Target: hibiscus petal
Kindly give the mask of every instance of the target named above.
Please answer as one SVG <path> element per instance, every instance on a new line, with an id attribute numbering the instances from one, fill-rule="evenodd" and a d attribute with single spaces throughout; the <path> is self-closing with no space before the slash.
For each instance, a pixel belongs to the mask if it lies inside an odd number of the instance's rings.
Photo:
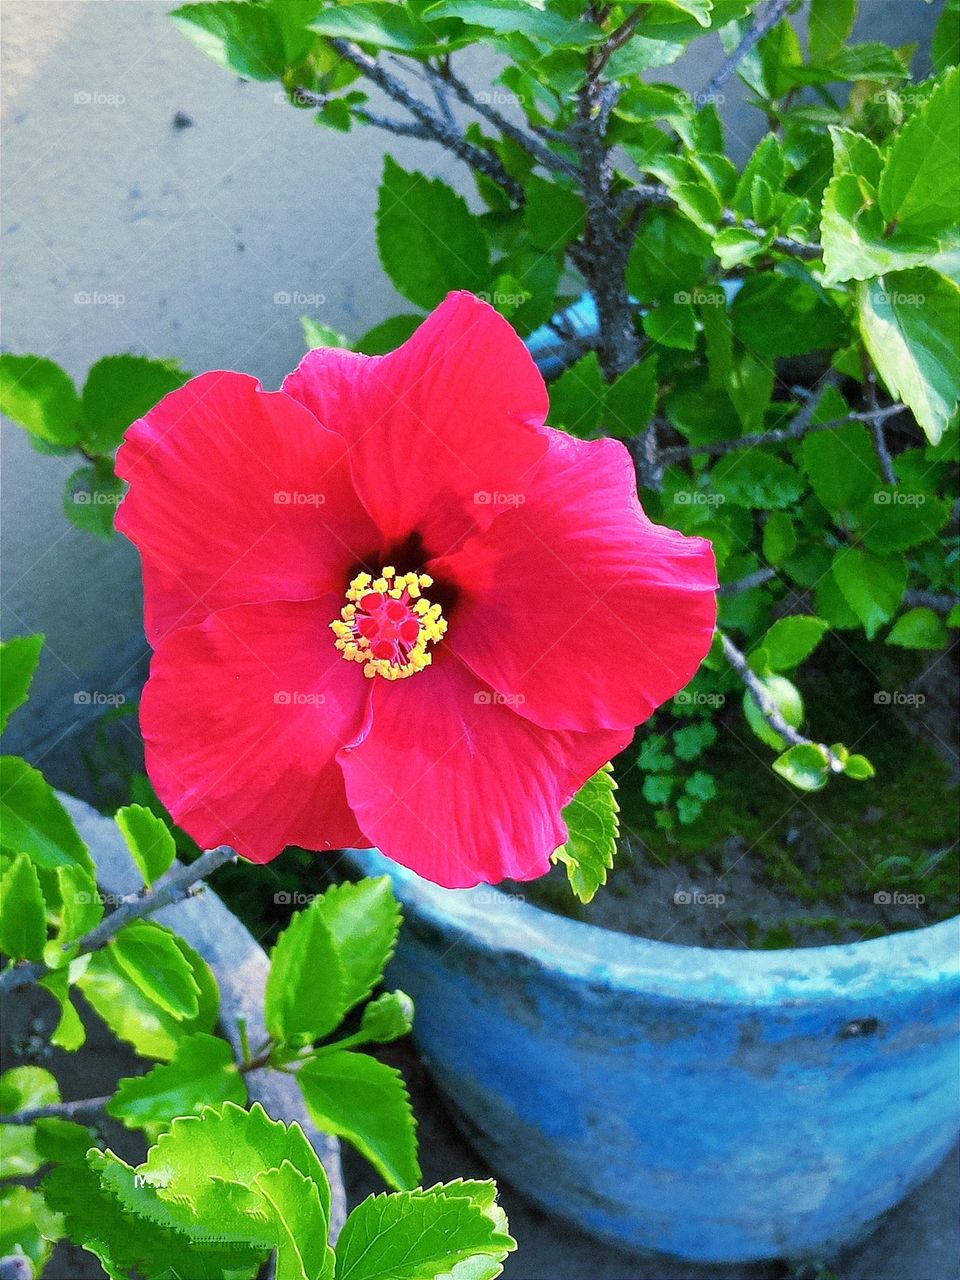
<path id="1" fill-rule="evenodd" d="M 383 534 L 385 550 L 418 532 L 433 555 L 445 553 L 476 527 L 486 527 L 498 513 L 493 495 L 521 490 L 547 447 L 542 426 L 549 406 L 544 382 L 523 343 L 504 317 L 471 293 L 452 293 L 395 353 L 371 358 L 329 348 L 310 352 L 282 388 L 313 411 L 323 424 L 347 438 L 357 491 Z"/>
<path id="2" fill-rule="evenodd" d="M 455 554 L 427 567 L 435 577 L 453 579 L 461 591 L 446 641 L 480 678 L 513 701 L 522 715 L 545 727 L 585 731 L 617 726 L 636 726 L 689 682 L 710 647 L 716 619 L 716 569 L 711 543 L 653 524 L 639 507 L 633 466 L 625 447 L 613 440 L 582 442 L 550 430 L 550 450 L 527 491 L 524 504 L 511 509 Z"/>
<path id="3" fill-rule="evenodd" d="M 548 871 L 552 854 L 568 836 L 560 811 L 587 779 L 631 740 L 632 730 L 581 734 L 545 730 L 517 715 L 441 645 L 431 667 L 404 681 L 374 681 L 372 725 L 363 741 L 340 752 L 349 801 L 364 832 L 388 857 L 445 887 L 459 888 L 511 878 L 532 879 Z"/>
<path id="4" fill-rule="evenodd" d="M 353 489 L 341 436 L 323 429 L 303 407 L 281 392 L 267 393 L 252 376 L 214 371 L 194 379 L 168 396 L 130 428 L 117 458 L 117 471 L 131 486 L 117 516 L 117 527 L 136 543 L 144 556 L 148 638 L 153 644 L 172 627 L 195 624 L 217 609 L 260 601 L 310 599 L 345 587 L 349 567 L 376 545 L 376 533 Z"/>
<path id="5" fill-rule="evenodd" d="M 362 737 L 368 724 L 370 685 L 358 667 L 341 660 L 327 625 L 338 614 L 341 597 L 330 595 L 318 601 L 241 606 L 213 614 L 201 624 L 172 631 L 161 642 L 153 658 L 140 712 L 149 777 L 174 819 L 205 848 L 227 843 L 252 861 L 268 862 L 290 843 L 318 849 L 369 845 L 348 806 L 336 751 Z"/>

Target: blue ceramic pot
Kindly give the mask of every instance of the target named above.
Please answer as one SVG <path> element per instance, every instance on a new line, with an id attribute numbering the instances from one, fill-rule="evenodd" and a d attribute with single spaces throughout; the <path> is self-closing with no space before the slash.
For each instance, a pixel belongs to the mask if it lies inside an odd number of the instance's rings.
<path id="1" fill-rule="evenodd" d="M 852 1238 L 934 1169 L 953 1144 L 958 1115 L 957 1019 L 960 1006 L 960 919 L 852 945 L 766 951 L 710 950 L 639 939 L 562 918 L 490 889 L 453 891 L 437 888 L 372 851 L 348 855 L 365 874 L 390 874 L 407 917 L 389 979 L 412 995 L 417 1006 L 414 1036 L 470 1141 L 501 1177 L 535 1202 L 620 1248 L 656 1250 L 699 1262 L 726 1263 L 826 1252 Z"/>

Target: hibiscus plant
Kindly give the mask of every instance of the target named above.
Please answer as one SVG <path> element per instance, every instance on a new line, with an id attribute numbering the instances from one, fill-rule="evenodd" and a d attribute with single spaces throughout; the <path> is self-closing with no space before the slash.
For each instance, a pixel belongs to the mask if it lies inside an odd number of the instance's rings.
<path id="1" fill-rule="evenodd" d="M 211 0 L 178 8 L 173 20 L 202 51 L 245 79 L 276 81 L 294 109 L 336 131 L 368 126 L 446 147 L 476 186 L 470 196 L 386 157 L 376 219 L 381 262 L 410 309 L 354 339 L 308 319 L 308 354 L 277 392 L 236 371 L 189 376 L 173 363 L 120 354 L 95 363 L 82 390 L 49 358 L 0 356 L 3 407 L 42 451 L 77 455 L 64 506 L 75 524 L 107 538 L 120 529 L 141 551 L 151 669 L 140 710 L 152 804 L 126 804 L 115 817 L 144 885 L 105 914 L 95 858 L 40 771 L 5 756 L 0 989 L 40 983 L 61 1008 L 53 1044 L 76 1052 L 86 1035 L 74 992 L 153 1066 L 89 1104 L 140 1133 L 150 1151 L 136 1168 L 109 1151 L 44 1068 L 19 1066 L 0 1077 L 5 1176 L 28 1180 L 5 1191 L 4 1241 L 40 1265 L 63 1234 L 96 1254 L 109 1276 L 184 1275 L 253 1277 L 269 1255 L 279 1277 L 496 1277 L 512 1244 L 492 1183 L 458 1182 L 422 1191 L 410 1101 L 398 1072 L 365 1050 L 407 1034 L 413 1011 L 402 991 L 377 994 L 401 918 L 385 879 L 333 886 L 292 917 L 273 949 L 261 1029 L 224 1023 L 211 967 L 182 937 L 150 918 L 233 858 L 267 863 L 290 844 L 317 851 L 376 846 L 397 862 L 450 889 L 541 876 L 558 861 L 585 902 L 606 880 L 618 836 L 611 762 L 650 723 L 639 749 L 645 795 L 663 826 L 694 823 L 717 789 L 708 758 L 732 694 L 782 777 L 802 791 L 872 776 L 873 765 L 850 745 L 808 736 L 796 673 L 828 633 L 910 649 L 944 650 L 955 625 L 957 406 L 960 384 L 958 4 L 948 0 L 930 51 L 851 42 L 856 0 L 649 0 Z M 315 1126 L 356 1144 L 393 1190 L 354 1208 L 339 1236 L 326 1173 L 302 1131 L 264 1112 L 257 1084 L 269 1072 L 292 1073 Z M 730 158 L 720 108 L 737 76 L 767 129 L 751 154 Z M 727 56 L 698 94 L 658 80 L 658 72 L 717 32 Z M 3 647 L 3 722 L 25 699 L 43 639 L 21 636 Z M 471 46 L 493 47 L 502 66 L 493 87 L 467 81 Z M 170 818 L 205 851 L 179 864 Z"/>

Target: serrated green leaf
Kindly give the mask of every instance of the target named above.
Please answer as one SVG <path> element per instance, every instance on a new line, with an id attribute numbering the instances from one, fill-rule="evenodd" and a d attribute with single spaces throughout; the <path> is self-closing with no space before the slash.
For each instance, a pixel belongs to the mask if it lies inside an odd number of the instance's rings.
<path id="1" fill-rule="evenodd" d="M 213 2 L 189 4 L 173 11 L 170 16 L 176 26 L 198 49 L 220 65 L 247 79 L 268 81 L 281 78 L 286 66 L 286 52 L 281 27 L 273 10 L 269 7 L 233 0 L 217 0 Z"/>
<path id="2" fill-rule="evenodd" d="M 949 642 L 949 634 L 943 621 L 931 608 L 919 607 L 910 610 L 898 618 L 885 640 L 886 644 L 908 649 L 935 650 L 945 648 Z"/>
<path id="3" fill-rule="evenodd" d="M 951 229 L 955 226 L 960 199 L 960 71 L 953 69 L 947 73 L 927 100 L 895 134 L 881 177 L 878 196 L 884 218 L 909 230 L 924 233 Z"/>
<path id="4" fill-rule="evenodd" d="M 94 871 L 92 860 L 71 819 L 42 774 L 19 757 L 0 757 L 0 809 L 2 816 L 0 839 L 3 848 L 13 853 L 27 852 L 38 867 L 54 871 L 59 866 L 76 864 L 93 876 Z"/>
<path id="5" fill-rule="evenodd" d="M 598 433 L 603 410 L 605 388 L 597 354 L 591 350 L 562 373 L 558 379 L 550 385 L 550 420 L 552 425 L 564 429 L 572 435 L 582 439 L 595 438 Z"/>
<path id="6" fill-rule="evenodd" d="M 0 949 L 13 959 L 41 960 L 47 938 L 45 903 L 35 866 L 26 852 L 17 856 L 0 881 Z"/>
<path id="7" fill-rule="evenodd" d="M 828 783 L 830 773 L 828 757 L 823 748 L 816 744 L 804 744 L 793 745 L 773 762 L 773 770 L 802 791 L 818 791 Z"/>
<path id="8" fill-rule="evenodd" d="M 231 1046 L 222 1038 L 204 1033 L 198 1033 L 184 1038 L 178 1045 L 171 1063 L 158 1065 L 142 1076 L 122 1078 L 106 1110 L 130 1128 L 141 1128 L 147 1125 L 164 1124 L 179 1116 L 198 1113 L 205 1104 L 214 1105 L 227 1101 L 245 1105 L 247 1093 L 243 1078 L 238 1071 Z"/>
<path id="9" fill-rule="evenodd" d="M 337 1244 L 337 1280 L 440 1280 L 467 1280 L 498 1275 L 500 1270 L 478 1272 L 469 1268 L 479 1258 L 499 1264 L 516 1245 L 507 1233 L 505 1220 L 493 1218 L 486 1200 L 468 1182 L 451 1186 L 370 1197 L 350 1213 Z"/>
<path id="10" fill-rule="evenodd" d="M 281 934 L 270 955 L 271 963 L 265 994 L 265 1019 L 271 1036 L 282 1043 L 301 1038 L 312 1040 L 326 1035 L 338 1026 L 348 1008 L 346 995 L 348 980 L 346 970 L 339 957 L 339 948 L 321 912 L 317 898 L 307 909 L 292 916 L 290 924 Z"/>
<path id="11" fill-rule="evenodd" d="M 44 642 L 44 635 L 38 635 L 14 637 L 0 644 L 0 733 L 6 729 L 10 715 L 27 701 L 29 690 Z"/>
<path id="12" fill-rule="evenodd" d="M 778 674 L 758 677 L 765 691 L 779 710 L 787 724 L 794 728 L 799 728 L 803 721 L 804 715 L 803 701 L 799 691 L 792 682 Z M 761 741 L 779 751 L 783 751 L 787 744 L 781 735 L 768 724 L 760 708 L 748 689 L 743 696 L 743 708 L 747 722 L 754 733 Z"/>
<path id="13" fill-rule="evenodd" d="M 861 510 L 862 540 L 869 549 L 880 554 L 887 554 L 906 550 L 936 537 L 950 518 L 951 504 L 931 493 L 914 492 L 903 486 L 898 487 L 884 486 L 878 488 Z"/>
<path id="14" fill-rule="evenodd" d="M 108 945 L 116 964 L 152 1002 L 178 1020 L 195 1018 L 199 1011 L 199 990 L 190 965 L 169 932 L 161 926 L 151 922 L 138 921 L 125 926 Z"/>
<path id="15" fill-rule="evenodd" d="M 95 878 L 79 866 L 72 865 L 57 867 L 56 872 L 60 901 L 60 924 L 56 940 L 61 945 L 79 939 L 99 923 L 103 915 L 103 905 Z"/>
<path id="16" fill-rule="evenodd" d="M 187 1036 L 198 1031 L 213 1032 L 219 1009 L 219 990 L 209 965 L 181 938 L 170 935 L 189 966 L 198 991 L 198 1014 L 193 1018 L 177 1019 L 154 1001 L 115 959 L 115 951 L 112 945 L 90 956 L 86 969 L 77 977 L 76 982 L 84 997 L 118 1037 L 130 1043 L 141 1056 L 168 1061 L 175 1056 L 178 1044 Z"/>
<path id="17" fill-rule="evenodd" d="M 393 953 L 403 917 L 388 875 L 332 886 L 312 905 L 332 936 L 343 971 L 342 998 L 348 1011 L 368 995 L 381 980 L 386 965 Z"/>
<path id="18" fill-rule="evenodd" d="M 132 804 L 118 810 L 115 819 L 130 852 L 147 885 L 152 885 L 172 864 L 176 855 L 175 841 L 167 825 L 149 809 L 140 805 Z"/>
<path id="19" fill-rule="evenodd" d="M 40 981 L 41 985 L 54 996 L 60 1007 L 60 1017 L 50 1037 L 51 1044 L 70 1052 L 77 1051 L 86 1041 L 86 1029 L 70 997 L 70 975 L 69 968 L 65 967 L 52 972 Z"/>
<path id="20" fill-rule="evenodd" d="M 378 0 L 364 0 L 360 3 L 333 6 L 324 10 L 311 20 L 309 29 L 329 38 L 337 38 L 372 45 L 400 53 L 424 55 L 443 46 L 437 33 L 415 13 L 405 6 Z"/>
<path id="21" fill-rule="evenodd" d="M 568 830 L 567 842 L 553 854 L 553 861 L 564 863 L 572 890 L 582 902 L 589 902 L 606 879 L 616 852 L 619 829 L 619 807 L 615 799 L 616 783 L 613 776 L 612 766 L 608 764 L 591 777 L 563 810 L 563 818 Z"/>
<path id="22" fill-rule="evenodd" d="M 658 361 L 655 355 L 640 361 L 606 388 L 603 412 L 603 425 L 606 434 L 619 439 L 629 439 L 638 435 L 646 429 L 653 415 L 656 406 L 658 386 Z"/>
<path id="23" fill-rule="evenodd" d="M 334 1280 L 335 1254 L 328 1242 L 329 1226 L 317 1186 L 285 1159 L 279 1167 L 260 1173 L 255 1180 L 254 1188 L 272 1210 L 277 1238 L 276 1280 Z"/>
<path id="24" fill-rule="evenodd" d="M 59 446 L 72 446 L 79 441 L 80 402 L 72 381 L 65 371 L 53 361 L 40 356 L 3 353 L 0 357 L 0 411 L 40 440 Z"/>
<path id="25" fill-rule="evenodd" d="M 324 1054 L 306 1063 L 299 1071 L 297 1077 L 311 1118 L 320 1129 L 350 1141 L 377 1169 L 388 1184 L 399 1189 L 415 1187 L 421 1178 L 417 1155 L 416 1124 L 403 1078 L 398 1071 L 363 1053 L 340 1051 Z"/>
<path id="26" fill-rule="evenodd" d="M 777 620 L 766 633 L 760 642 L 766 651 L 769 666 L 772 671 L 788 670 L 803 662 L 817 646 L 827 630 L 827 623 L 820 618 L 804 615 L 793 615 Z"/>
<path id="27" fill-rule="evenodd" d="M 838 427 L 810 432 L 804 437 L 801 448 L 802 464 L 818 499 L 830 513 L 841 518 L 846 518 L 879 488 L 881 476 L 872 440 L 867 426 L 858 422 L 850 422 Z M 821 404 L 821 416 L 833 412 L 825 404 Z M 846 406 L 836 415 L 842 416 Z"/>
<path id="28" fill-rule="evenodd" d="M 718 461 L 712 470 L 712 488 L 729 502 L 738 506 L 766 510 L 788 507 L 800 498 L 804 489 L 802 478 L 791 465 L 771 453 L 755 449 L 747 451 L 730 453 Z"/>
<path id="29" fill-rule="evenodd" d="M 437 305 L 452 289 L 484 290 L 491 276 L 489 248 L 480 218 L 471 213 L 464 199 L 440 179 L 432 179 L 419 172 L 408 172 L 387 155 L 379 195 L 377 218 L 377 242 L 382 264 L 399 292 L 413 303 L 428 309 Z"/>
<path id="30" fill-rule="evenodd" d="M 735 335 L 755 354 L 768 357 L 798 356 L 820 349 L 838 347 L 847 334 L 846 322 L 842 314 L 821 289 L 808 280 L 769 272 L 749 276 L 733 301 L 731 314 Z"/>
<path id="31" fill-rule="evenodd" d="M 793 553 L 797 545 L 797 534 L 793 519 L 783 511 L 772 511 L 764 524 L 762 545 L 764 558 L 772 565 L 779 566 Z"/>
<path id="32" fill-rule="evenodd" d="M 549 253 L 557 253 L 582 234 L 586 216 L 586 208 L 583 197 L 575 190 L 532 174 L 526 181 L 524 215 L 528 241 L 535 247 Z"/>
<path id="33" fill-rule="evenodd" d="M 441 0 L 424 11 L 427 19 L 456 17 L 471 25 L 502 35 L 520 34 L 545 43 L 551 50 L 584 48 L 602 39 L 603 34 L 600 28 L 591 23 L 570 21 L 558 14 L 531 4 L 526 0 Z"/>
<path id="34" fill-rule="evenodd" d="M 115 516 L 124 493 L 124 484 L 116 475 L 112 461 L 107 458 L 99 458 L 91 464 L 82 466 L 70 475 L 64 489 L 63 506 L 65 515 L 77 528 L 108 540 L 113 539 Z"/>
<path id="35" fill-rule="evenodd" d="M 665 299 L 659 302 L 657 306 L 645 312 L 642 320 L 644 331 L 651 340 L 669 348 L 693 351 L 696 346 L 696 318 L 694 310 L 690 302 L 684 299 L 679 300 Z"/>
<path id="36" fill-rule="evenodd" d="M 906 402 L 932 444 L 937 444 L 955 414 L 960 396 L 960 349 L 955 339 L 960 327 L 960 288 L 952 281 L 925 267 L 905 272 L 896 272 L 858 286 L 859 323 L 865 344 L 877 370 L 893 396 Z"/>
<path id="37" fill-rule="evenodd" d="M 808 28 L 808 41 L 811 60 L 815 62 L 827 62 L 842 50 L 852 30 L 857 10 L 857 0 L 811 0 Z"/>
<path id="38" fill-rule="evenodd" d="M 892 618 L 903 596 L 909 570 L 903 556 L 882 557 L 858 547 L 847 547 L 837 551 L 832 564 L 832 573 L 847 603 L 863 624 L 867 639 L 872 639 L 880 627 Z"/>
<path id="39" fill-rule="evenodd" d="M 112 455 L 118 447 L 127 428 L 136 420 L 142 417 L 166 395 L 186 383 L 187 375 L 173 363 L 134 355 L 114 355 L 101 358 L 90 369 L 81 396 L 83 416 L 81 441 L 88 452 L 99 455 Z"/>

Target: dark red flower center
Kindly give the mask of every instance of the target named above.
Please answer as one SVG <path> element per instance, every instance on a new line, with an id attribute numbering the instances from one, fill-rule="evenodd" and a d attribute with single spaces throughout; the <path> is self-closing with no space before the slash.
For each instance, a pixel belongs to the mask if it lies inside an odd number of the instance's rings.
<path id="1" fill-rule="evenodd" d="M 394 566 L 385 566 L 377 578 L 366 572 L 358 573 L 350 583 L 340 618 L 329 624 L 336 637 L 336 647 L 346 660 L 362 663 L 365 677 L 380 675 L 390 680 L 405 678 L 429 666 L 433 658 L 427 648 L 441 639 L 448 626 L 440 607 L 422 595 L 422 589 L 434 585 L 429 575 L 421 573 L 398 574 Z"/>

